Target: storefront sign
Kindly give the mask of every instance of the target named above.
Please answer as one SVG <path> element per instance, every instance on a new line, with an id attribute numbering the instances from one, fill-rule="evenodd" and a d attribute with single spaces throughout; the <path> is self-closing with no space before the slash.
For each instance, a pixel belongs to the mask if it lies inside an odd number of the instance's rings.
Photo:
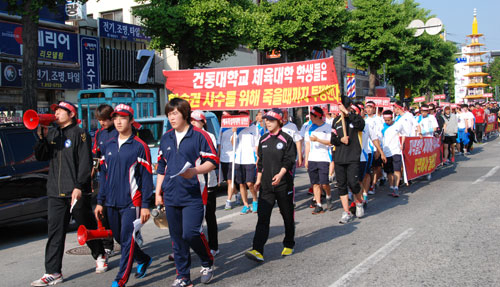
<path id="1" fill-rule="evenodd" d="M 37 87 L 43 89 L 73 89 L 77 90 L 81 88 L 80 81 L 80 69 L 58 68 L 42 66 L 38 66 L 37 73 L 38 78 L 37 81 Z M 22 88 L 22 66 L 18 64 L 0 63 L 0 69 L 1 73 L 0 80 L 0 86 L 5 87 L 9 87 Z"/>
<path id="2" fill-rule="evenodd" d="M 38 59 L 41 60 L 70 62 L 78 62 L 78 34 L 39 28 L 38 33 Z M 18 24 L 6 22 L 0 22 L 0 50 L 2 54 L 18 56 L 22 56 L 22 26 Z"/>
<path id="3" fill-rule="evenodd" d="M 211 69 L 162 71 L 166 78 L 165 86 L 171 92 L 169 99 L 177 97 L 183 98 L 189 101 L 192 108 L 204 110 L 234 110 L 267 109 L 275 107 L 285 108 L 335 103 L 340 102 L 340 93 L 333 58 L 271 65 Z"/>
<path id="4" fill-rule="evenodd" d="M 82 89 L 88 90 L 91 89 L 96 89 L 100 88 L 100 70 L 99 39 L 94 37 L 86 36 L 80 36 L 80 46 L 81 56 L 80 60 L 82 81 L 81 79 Z"/>
<path id="5" fill-rule="evenodd" d="M 108 38 L 120 40 L 124 40 L 134 42 L 148 42 L 152 39 L 149 37 L 144 35 L 143 28 L 139 26 L 111 20 L 100 18 L 98 18 L 98 36 Z"/>

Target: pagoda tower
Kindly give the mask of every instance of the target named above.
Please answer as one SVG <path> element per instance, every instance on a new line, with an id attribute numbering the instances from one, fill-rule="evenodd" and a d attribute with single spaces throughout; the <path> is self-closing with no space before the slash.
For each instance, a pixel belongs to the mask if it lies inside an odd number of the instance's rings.
<path id="1" fill-rule="evenodd" d="M 482 68 L 486 63 L 482 61 L 481 56 L 487 52 L 485 51 L 481 51 L 481 46 L 485 45 L 479 42 L 479 37 L 484 35 L 478 32 L 478 24 L 476 16 L 476 9 L 474 9 L 474 17 L 472 27 L 472 34 L 466 36 L 471 38 L 471 43 L 467 45 L 468 49 L 468 52 L 464 53 L 468 56 L 469 60 L 466 66 L 469 66 L 469 73 L 464 76 L 469 77 L 469 82 L 466 86 L 467 90 L 467 95 L 464 99 L 484 99 L 484 87 L 489 85 L 483 82 L 483 77 L 488 75 L 488 73 L 483 72 Z"/>

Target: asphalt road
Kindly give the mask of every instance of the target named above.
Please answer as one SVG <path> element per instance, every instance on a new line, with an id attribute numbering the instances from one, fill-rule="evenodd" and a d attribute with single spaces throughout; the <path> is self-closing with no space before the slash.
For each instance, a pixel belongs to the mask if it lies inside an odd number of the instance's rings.
<path id="1" fill-rule="evenodd" d="M 223 207 L 225 198 L 222 193 L 218 198 L 219 237 L 221 253 L 216 257 L 216 275 L 211 286 L 500 286 L 500 213 L 498 208 L 500 175 L 500 140 L 496 139 L 476 147 L 472 155 L 457 157 L 457 164 L 437 169 L 431 181 L 417 180 L 409 187 L 402 188 L 403 195 L 398 199 L 387 196 L 389 188 L 381 187 L 370 199 L 366 216 L 346 225 L 338 224 L 341 215 L 340 202 L 336 200 L 336 210 L 319 215 L 312 215 L 308 205 L 310 198 L 306 193 L 308 182 L 307 174 L 301 169 L 297 175 L 296 246 L 294 255 L 284 258 L 280 256 L 284 231 L 281 217 L 277 208 L 273 212 L 269 239 L 265 249 L 265 263 L 258 263 L 248 260 L 243 253 L 251 247 L 257 216 L 253 214 L 239 215 L 240 208 L 224 212 Z M 0 252 L 2 275 L 0 286 L 27 286 L 44 273 L 44 251 L 46 240 L 46 223 L 41 220 L 0 229 Z M 127 286 L 169 286 L 175 278 L 175 266 L 166 259 L 171 250 L 171 242 L 167 231 L 158 229 L 151 221 L 143 227 L 144 249 L 154 260 L 146 278 L 136 280 L 132 275 Z M 119 256 L 110 258 L 110 270 L 104 274 L 94 274 L 95 263 L 89 255 L 65 254 L 63 265 L 64 283 L 60 286 L 110 286 L 117 271 Z M 68 253 L 86 253 L 85 248 L 79 248 L 75 231 L 68 234 L 65 247 Z M 200 262 L 194 253 L 191 274 L 194 285 L 200 285 Z"/>

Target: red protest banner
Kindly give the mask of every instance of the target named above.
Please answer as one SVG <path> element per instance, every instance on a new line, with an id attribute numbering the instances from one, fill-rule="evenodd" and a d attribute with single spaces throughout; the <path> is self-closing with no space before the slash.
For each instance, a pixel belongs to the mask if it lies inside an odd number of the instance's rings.
<path id="1" fill-rule="evenodd" d="M 169 99 L 179 97 L 187 100 L 193 109 L 210 110 L 239 110 L 281 108 L 327 104 L 340 102 L 340 93 L 333 57 L 324 59 L 271 65 L 192 70 L 162 71 L 166 78 L 165 87 L 171 92 Z"/>
<path id="2" fill-rule="evenodd" d="M 235 128 L 244 127 L 248 127 L 250 124 L 250 118 L 249 116 L 241 115 L 237 115 L 233 116 L 223 116 L 221 120 L 221 127 L 224 128 L 230 128 L 237 127 Z"/>
<path id="3" fill-rule="evenodd" d="M 405 169 L 408 181 L 430 173 L 434 171 L 435 169 L 441 162 L 442 143 L 440 138 L 432 137 L 426 137 L 422 138 L 418 137 L 406 137 L 403 150 Z"/>
<path id="4" fill-rule="evenodd" d="M 339 105 L 337 104 L 330 104 L 330 113 L 337 114 L 341 113 L 340 112 Z"/>
<path id="5" fill-rule="evenodd" d="M 425 102 L 425 96 L 420 96 L 422 97 L 418 97 L 414 98 L 414 102 L 417 103 L 421 102 Z"/>
<path id="6" fill-rule="evenodd" d="M 446 99 L 446 95 L 444 94 L 440 94 L 438 95 L 434 95 L 434 101 L 438 100 L 442 100 Z"/>
<path id="7" fill-rule="evenodd" d="M 497 115 L 495 114 L 488 114 L 487 117 L 487 124 L 485 128 L 485 133 L 489 133 L 496 130 L 497 128 L 498 123 L 497 120 Z"/>
<path id="8" fill-rule="evenodd" d="M 390 100 L 390 98 L 388 97 L 366 97 L 365 99 L 365 103 L 369 101 L 373 101 L 376 105 L 378 107 L 382 107 L 387 108 L 391 107 Z"/>

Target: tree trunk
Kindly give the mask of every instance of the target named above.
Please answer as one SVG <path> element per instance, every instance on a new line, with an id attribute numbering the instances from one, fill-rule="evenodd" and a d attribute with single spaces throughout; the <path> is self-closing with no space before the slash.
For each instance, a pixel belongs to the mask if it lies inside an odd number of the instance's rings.
<path id="1" fill-rule="evenodd" d="M 37 110 L 37 72 L 38 50 L 38 11 L 33 11 L 32 7 L 32 0 L 24 0 L 24 9 L 25 13 L 22 17 L 22 25 L 23 27 L 22 38 L 23 47 L 22 78 L 23 108 L 23 112 L 29 109 Z"/>
<path id="2" fill-rule="evenodd" d="M 375 96 L 376 78 L 377 74 L 377 70 L 375 67 L 371 66 L 369 68 L 369 89 L 368 96 L 371 97 Z"/>
<path id="3" fill-rule="evenodd" d="M 180 70 L 193 68 L 194 67 L 190 66 L 190 54 L 188 49 L 181 46 L 179 50 L 178 57 L 179 64 L 179 68 Z"/>
<path id="4" fill-rule="evenodd" d="M 405 85 L 402 85 L 400 88 L 400 101 L 403 102 L 404 102 L 405 98 Z"/>

